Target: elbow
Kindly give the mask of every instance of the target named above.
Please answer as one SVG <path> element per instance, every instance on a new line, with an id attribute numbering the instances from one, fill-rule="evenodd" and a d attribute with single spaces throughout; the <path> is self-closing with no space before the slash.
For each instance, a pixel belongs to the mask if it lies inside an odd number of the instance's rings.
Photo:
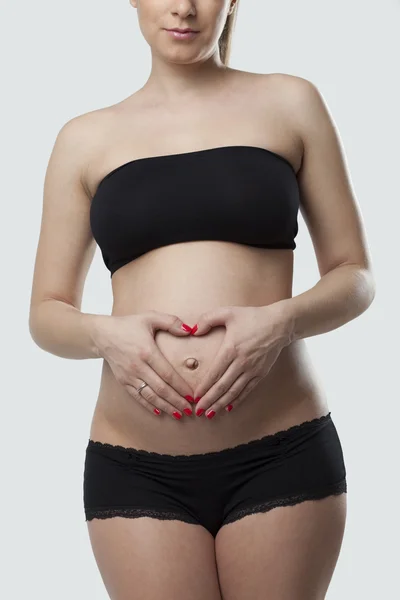
<path id="1" fill-rule="evenodd" d="M 359 265 L 355 270 L 356 284 L 356 290 L 357 302 L 359 305 L 360 314 L 366 311 L 372 303 L 376 294 L 376 281 L 373 273 L 370 267 L 364 267 Z"/>
<path id="2" fill-rule="evenodd" d="M 354 261 L 348 260 L 340 263 L 333 268 L 343 269 L 350 271 L 349 288 L 349 294 L 352 300 L 351 304 L 355 310 L 355 316 L 362 313 L 369 308 L 375 298 L 376 292 L 376 282 L 370 259 L 362 261 Z"/>
<path id="3" fill-rule="evenodd" d="M 44 349 L 43 345 L 42 336 L 44 327 L 43 326 L 43 320 L 41 306 L 41 302 L 35 306 L 31 306 L 28 323 L 28 327 L 30 336 L 33 341 L 39 348 Z"/>
<path id="4" fill-rule="evenodd" d="M 29 332 L 30 336 L 33 341 L 38 347 L 42 348 L 40 341 L 40 327 L 36 318 L 35 315 L 31 312 L 29 316 L 29 320 L 28 324 Z"/>

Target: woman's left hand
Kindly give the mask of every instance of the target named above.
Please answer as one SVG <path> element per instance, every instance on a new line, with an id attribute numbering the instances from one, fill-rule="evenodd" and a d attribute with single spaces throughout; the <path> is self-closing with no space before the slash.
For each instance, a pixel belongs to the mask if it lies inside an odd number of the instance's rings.
<path id="1" fill-rule="evenodd" d="M 193 335 L 198 336 L 206 334 L 212 327 L 225 326 L 226 332 L 224 340 L 205 378 L 194 391 L 194 398 L 200 397 L 196 407 L 196 413 L 199 417 L 198 410 L 203 409 L 207 418 L 212 418 L 217 411 L 223 408 L 230 410 L 242 402 L 249 393 L 269 372 L 283 348 L 290 343 L 289 325 L 283 302 L 278 302 L 261 307 L 233 306 L 220 307 L 203 314 L 197 322 L 197 329 Z"/>

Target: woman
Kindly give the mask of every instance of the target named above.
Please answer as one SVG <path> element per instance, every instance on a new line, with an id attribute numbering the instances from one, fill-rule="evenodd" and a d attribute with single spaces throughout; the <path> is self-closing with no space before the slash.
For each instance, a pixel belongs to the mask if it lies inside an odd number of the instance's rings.
<path id="1" fill-rule="evenodd" d="M 242 600 L 246 599 L 313 600 L 324 598 L 340 551 L 346 519 L 346 474 L 341 445 L 327 402 L 307 354 L 305 338 L 333 330 L 363 313 L 374 299 L 374 284 L 362 222 L 351 186 L 339 137 L 318 88 L 303 78 L 282 74 L 256 74 L 227 68 L 229 49 L 238 0 L 129 0 L 137 11 L 141 30 L 152 51 L 152 71 L 145 85 L 121 103 L 71 119 L 58 133 L 45 178 L 42 224 L 37 252 L 31 302 L 30 329 L 34 341 L 46 351 L 68 358 L 103 358 L 103 371 L 86 453 L 84 477 L 85 514 L 95 558 L 110 597 L 117 600 L 140 599 Z M 110 274 L 114 301 L 111 315 L 86 314 L 80 310 L 85 280 L 97 243 Z M 313 241 L 321 279 L 312 289 L 292 298 L 293 259 L 299 207 Z M 183 36 L 170 28 L 191 28 L 196 31 Z"/>

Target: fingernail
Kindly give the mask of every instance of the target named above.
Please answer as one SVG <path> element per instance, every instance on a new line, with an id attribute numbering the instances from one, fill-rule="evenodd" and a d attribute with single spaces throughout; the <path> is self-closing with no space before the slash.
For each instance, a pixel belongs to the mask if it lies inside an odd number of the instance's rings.
<path id="1" fill-rule="evenodd" d="M 192 410 L 188 408 L 185 408 L 183 411 L 186 415 L 191 416 L 192 414 Z"/>
<path id="2" fill-rule="evenodd" d="M 182 418 L 182 415 L 176 411 L 174 411 L 173 414 L 174 417 L 179 420 Z"/>
<path id="3" fill-rule="evenodd" d="M 155 412 L 158 416 L 160 414 L 160 410 L 156 408 L 154 408 L 154 414 Z"/>
<path id="4" fill-rule="evenodd" d="M 194 398 L 192 396 L 188 395 L 186 395 L 185 398 L 186 399 L 190 402 L 193 403 L 195 402 Z"/>
<path id="5" fill-rule="evenodd" d="M 214 415 L 216 414 L 215 411 L 211 410 L 207 413 L 206 412 L 206 417 L 210 419 L 213 418 Z"/>
<path id="6" fill-rule="evenodd" d="M 200 401 L 201 397 L 196 397 L 194 400 L 195 403 L 198 403 Z"/>
<path id="7" fill-rule="evenodd" d="M 188 332 L 192 332 L 192 328 L 186 324 L 184 322 L 181 327 L 183 327 L 181 328 Z"/>
<path id="8" fill-rule="evenodd" d="M 200 408 L 201 409 L 197 409 L 196 414 L 197 416 L 201 416 L 204 411 L 204 409 Z"/>
<path id="9" fill-rule="evenodd" d="M 197 331 L 198 327 L 197 323 L 192 329 L 191 327 L 191 334 L 193 334 Z"/>
<path id="10" fill-rule="evenodd" d="M 226 408 L 226 409 L 229 413 L 232 409 L 233 407 L 230 403 Z"/>

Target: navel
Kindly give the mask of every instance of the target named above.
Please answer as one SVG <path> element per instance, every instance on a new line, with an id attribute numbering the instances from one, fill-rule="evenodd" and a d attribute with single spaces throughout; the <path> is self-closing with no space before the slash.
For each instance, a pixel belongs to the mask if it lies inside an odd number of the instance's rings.
<path id="1" fill-rule="evenodd" d="M 191 356 L 184 361 L 184 364 L 187 368 L 192 369 L 197 369 L 199 365 L 199 361 Z"/>

